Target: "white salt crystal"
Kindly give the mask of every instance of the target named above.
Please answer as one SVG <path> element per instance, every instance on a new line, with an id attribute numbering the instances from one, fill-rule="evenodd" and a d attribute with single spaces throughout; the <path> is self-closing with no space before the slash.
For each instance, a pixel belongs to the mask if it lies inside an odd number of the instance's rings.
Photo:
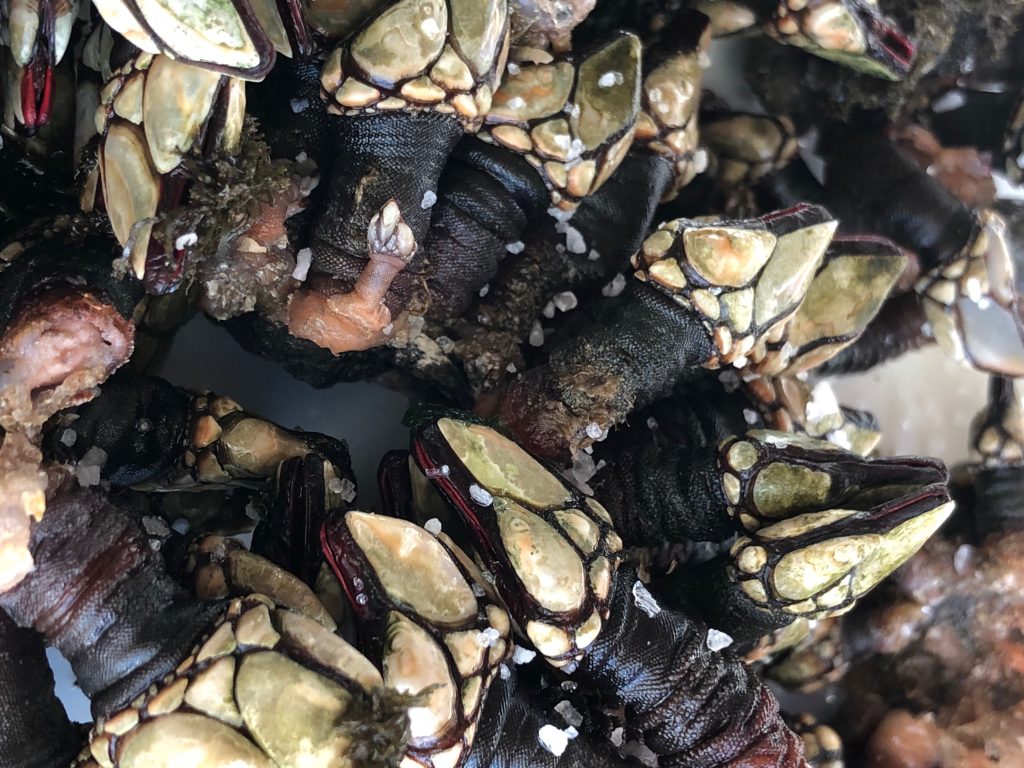
<path id="1" fill-rule="evenodd" d="M 539 321 L 535 320 L 533 324 L 529 335 L 528 342 L 532 347 L 539 347 L 543 346 L 545 338 L 543 328 Z"/>
<path id="2" fill-rule="evenodd" d="M 552 725 L 546 724 L 539 729 L 538 736 L 541 745 L 548 751 L 556 756 L 561 756 L 566 750 L 568 743 L 568 737 L 564 732 Z"/>
<path id="3" fill-rule="evenodd" d="M 522 109 L 526 104 L 525 100 L 521 97 L 517 96 L 513 97 L 507 101 L 507 107 L 513 110 Z"/>
<path id="4" fill-rule="evenodd" d="M 657 768 L 658 764 L 657 756 L 650 748 L 638 741 L 634 741 L 626 744 L 621 751 L 623 756 L 628 757 L 633 757 L 643 765 L 649 768 Z"/>
<path id="5" fill-rule="evenodd" d="M 602 74 L 598 80 L 599 87 L 605 88 L 609 88 L 616 85 L 620 85 L 624 82 L 624 78 L 621 72 L 615 71 L 611 71 Z"/>
<path id="6" fill-rule="evenodd" d="M 310 248 L 301 248 L 296 255 L 296 265 L 291 277 L 301 282 L 306 280 L 311 263 L 311 259 L 312 253 Z"/>
<path id="7" fill-rule="evenodd" d="M 567 724 L 578 727 L 583 723 L 583 716 L 567 699 L 559 702 L 554 706 L 554 710 L 560 715 Z"/>
<path id="8" fill-rule="evenodd" d="M 556 309 L 555 305 L 553 301 L 549 301 L 542 310 L 542 314 L 545 318 L 550 319 L 554 317 Z"/>
<path id="9" fill-rule="evenodd" d="M 530 663 L 537 656 L 536 652 L 517 645 L 513 650 L 512 661 L 517 665 L 524 665 Z"/>
<path id="10" fill-rule="evenodd" d="M 963 574 L 969 566 L 974 554 L 974 547 L 968 544 L 961 544 L 954 554 L 953 562 L 954 570 L 959 574 Z"/>
<path id="11" fill-rule="evenodd" d="M 434 535 L 441 533 L 442 525 L 440 521 L 436 518 L 431 518 L 424 523 L 424 529 L 428 532 Z"/>
<path id="12" fill-rule="evenodd" d="M 483 648 L 491 648 L 500 638 L 500 632 L 491 626 L 477 634 L 477 644 Z"/>
<path id="13" fill-rule="evenodd" d="M 469 493 L 472 499 L 477 503 L 483 506 L 491 506 L 493 499 L 492 495 L 486 490 L 475 484 L 471 484 L 469 488 Z"/>
<path id="14" fill-rule="evenodd" d="M 559 311 L 564 312 L 570 311 L 578 306 L 578 297 L 571 291 L 564 291 L 557 294 L 553 297 L 553 304 Z"/>
<path id="15" fill-rule="evenodd" d="M 602 288 L 602 295 L 606 297 L 617 297 L 622 293 L 626 286 L 626 278 L 622 273 L 618 273 L 614 277 L 611 282 L 606 285 Z"/>
<path id="16" fill-rule="evenodd" d="M 510 679 L 511 675 L 511 671 L 509 667 L 505 664 L 501 664 L 499 667 L 499 674 L 502 680 L 506 680 Z"/>
<path id="17" fill-rule="evenodd" d="M 485 297 L 489 292 L 489 284 L 485 284 L 479 291 L 478 294 L 481 298 Z"/>
<path id="18" fill-rule="evenodd" d="M 506 371 L 510 373 L 515 373 L 517 372 L 517 368 L 514 363 L 509 362 L 506 367 Z"/>
<path id="19" fill-rule="evenodd" d="M 422 209 L 430 209 L 437 201 L 437 194 L 431 190 L 428 190 L 424 192 L 420 205 Z"/>
<path id="20" fill-rule="evenodd" d="M 575 227 L 568 226 L 565 233 L 566 237 L 566 246 L 570 253 L 581 254 L 587 252 L 587 247 L 586 242 L 582 234 Z"/>
<path id="21" fill-rule="evenodd" d="M 947 92 L 937 99 L 931 104 L 931 108 L 934 113 L 940 114 L 958 109 L 962 107 L 966 104 L 966 97 L 963 91 L 958 89 Z"/>
<path id="22" fill-rule="evenodd" d="M 636 606 L 650 617 L 653 617 L 660 613 L 661 609 L 657 602 L 641 581 L 637 580 L 632 587 L 632 593 Z"/>
<path id="23" fill-rule="evenodd" d="M 175 249 L 180 251 L 185 249 L 187 247 L 194 245 L 198 242 L 198 237 L 196 233 L 193 232 L 184 234 L 178 237 L 175 242 Z"/>
<path id="24" fill-rule="evenodd" d="M 624 738 L 624 728 L 620 726 L 613 729 L 609 735 L 609 740 L 613 745 L 617 747 L 622 745 Z"/>
<path id="25" fill-rule="evenodd" d="M 446 354 L 450 354 L 455 348 L 455 342 L 450 337 L 444 336 L 438 336 L 435 340 L 442 351 Z"/>
<path id="26" fill-rule="evenodd" d="M 595 249 L 590 249 L 588 256 L 588 261 L 596 261 L 601 258 L 601 254 Z"/>
<path id="27" fill-rule="evenodd" d="M 304 112 L 310 105 L 309 99 L 303 98 L 290 99 L 290 105 L 293 112 L 297 114 Z"/>
<path id="28" fill-rule="evenodd" d="M 506 68 L 509 75 L 515 76 L 521 73 L 521 69 L 517 63 L 509 61 Z"/>
<path id="29" fill-rule="evenodd" d="M 60 443 L 68 447 L 73 446 L 77 439 L 77 434 L 74 429 L 68 428 L 63 431 L 60 438 Z"/>
<path id="30" fill-rule="evenodd" d="M 756 424 L 758 420 L 758 416 L 756 412 L 751 409 L 744 408 L 743 411 L 744 420 L 748 425 L 752 425 Z"/>
<path id="31" fill-rule="evenodd" d="M 816 422 L 840 412 L 840 407 L 831 386 L 826 382 L 822 381 L 817 383 L 811 390 L 811 396 L 805 407 L 805 416 L 811 422 Z"/>
<path id="32" fill-rule="evenodd" d="M 720 651 L 733 644 L 733 638 L 728 634 L 713 628 L 709 628 L 706 640 L 707 647 L 713 651 Z"/>
<path id="33" fill-rule="evenodd" d="M 512 243 L 506 244 L 505 249 L 510 253 L 514 254 L 518 254 L 522 252 L 525 248 L 525 244 L 521 241 L 517 241 Z"/>
<path id="34" fill-rule="evenodd" d="M 585 431 L 587 436 L 595 440 L 599 439 L 603 432 L 602 428 L 595 422 L 590 422 L 587 426 Z"/>

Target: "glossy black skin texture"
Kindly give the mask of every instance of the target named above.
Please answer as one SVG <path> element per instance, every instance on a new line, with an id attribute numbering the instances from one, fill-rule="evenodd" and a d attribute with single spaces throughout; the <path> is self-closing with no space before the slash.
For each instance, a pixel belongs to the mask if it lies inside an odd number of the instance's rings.
<path id="1" fill-rule="evenodd" d="M 607 707 L 624 707 L 627 726 L 640 732 L 646 745 L 658 756 L 659 765 L 674 768 L 714 766 L 790 767 L 803 764 L 800 741 L 783 722 L 775 699 L 748 667 L 730 656 L 708 649 L 706 627 L 683 613 L 664 608 L 652 617 L 636 606 L 628 573 L 622 570 L 613 585 L 611 615 L 572 678 L 596 693 Z"/>
<path id="2" fill-rule="evenodd" d="M 523 674 L 513 667 L 508 679 L 497 677 L 491 684 L 480 718 L 480 725 L 465 768 L 589 768 L 596 766 L 614 768 L 635 764 L 617 755 L 602 735 L 583 733 L 569 741 L 563 755 L 557 756 L 542 745 L 538 738 L 539 728 L 548 724 L 560 729 L 566 725 L 551 707 L 563 696 L 551 702 L 536 692 L 535 681 L 522 681 Z"/>
<path id="3" fill-rule="evenodd" d="M 78 488 L 61 492 L 48 502 L 47 514 L 33 530 L 29 548 L 37 568 L 17 586 L 0 596 L 0 606 L 21 626 L 36 629 L 69 660 L 80 687 L 91 700 L 93 716 L 99 717 L 125 706 L 153 682 L 172 672 L 224 609 L 220 602 L 199 603 L 167 575 L 161 554 L 154 551 L 136 525 L 100 491 Z"/>
<path id="4" fill-rule="evenodd" d="M 4 612 L 0 611 L 0 744 L 0 768 L 65 768 L 77 754 L 86 738 L 82 727 L 72 724 L 54 692 L 54 678 L 46 657 L 42 638 L 34 631 L 19 628 Z"/>

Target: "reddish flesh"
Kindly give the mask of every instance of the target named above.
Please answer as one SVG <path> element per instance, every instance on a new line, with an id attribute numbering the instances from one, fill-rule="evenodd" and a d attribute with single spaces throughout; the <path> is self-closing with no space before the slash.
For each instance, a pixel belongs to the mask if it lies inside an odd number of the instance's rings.
<path id="1" fill-rule="evenodd" d="M 78 291 L 54 290 L 29 301 L 17 314 L 0 340 L 0 425 L 8 429 L 38 427 L 59 410 L 88 401 L 96 394 L 96 387 L 129 359 L 133 349 L 135 327 L 112 307 L 90 294 Z"/>

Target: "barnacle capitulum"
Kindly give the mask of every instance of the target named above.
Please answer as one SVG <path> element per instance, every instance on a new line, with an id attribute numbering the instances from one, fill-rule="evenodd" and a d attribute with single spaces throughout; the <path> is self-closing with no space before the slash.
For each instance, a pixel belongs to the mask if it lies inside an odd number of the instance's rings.
<path id="1" fill-rule="evenodd" d="M 310 340 L 335 354 L 348 351 L 368 349 L 386 342 L 393 329 L 391 311 L 385 303 L 385 298 L 394 279 L 416 255 L 417 247 L 412 231 L 405 221 L 396 201 L 391 200 L 371 219 L 367 235 L 368 261 L 350 291 L 335 293 L 320 292 L 314 289 L 300 291 L 293 296 L 289 308 L 289 330 L 293 335 Z"/>
<path id="2" fill-rule="evenodd" d="M 640 98 L 640 41 L 632 34 L 620 34 L 596 49 L 577 64 L 542 54 L 539 61 L 519 60 L 516 74 L 508 74 L 495 92 L 492 105 L 479 136 L 520 154 L 540 173 L 551 193 L 551 203 L 563 210 L 574 210 L 582 198 L 595 192 L 621 163 L 633 139 Z"/>
<path id="3" fill-rule="evenodd" d="M 607 608 L 613 568 L 610 558 L 623 547 L 604 510 L 553 474 L 514 442 L 487 427 L 453 418 L 441 418 L 415 439 L 414 457 L 425 472 L 445 463 L 452 470 L 433 481 L 482 536 L 489 563 L 499 581 L 514 593 L 514 605 L 527 635 L 540 652 L 557 667 L 578 660 L 599 633 Z M 429 452 L 418 446 L 429 440 Z"/>
<path id="4" fill-rule="evenodd" d="M 157 227 L 160 219 L 180 206 L 191 182 L 181 165 L 184 161 L 237 152 L 241 139 L 245 109 L 244 81 L 183 63 L 165 55 L 140 53 L 114 72 L 104 86 L 96 116 L 96 130 L 100 137 L 97 164 L 104 205 L 118 241 L 124 246 L 131 270 L 154 294 L 174 290 L 185 276 L 186 255 L 197 242 L 196 232 L 172 231 L 163 234 Z M 96 201 L 85 198 L 82 206 L 90 211 Z"/>
<path id="5" fill-rule="evenodd" d="M 30 136 L 49 121 L 53 105 L 54 69 L 62 60 L 70 42 L 73 25 L 78 15 L 79 0 L 12 0 L 0 9 L 0 20 L 7 34 L 4 42 L 10 49 L 10 63 L 4 62 L 3 66 L 12 69 L 7 74 L 9 92 L 6 97 L 20 131 Z"/>
<path id="6" fill-rule="evenodd" d="M 486 696 L 499 666 L 511 653 L 511 620 L 470 558 L 444 533 L 433 534 L 406 520 L 352 511 L 327 522 L 322 533 L 323 547 L 333 571 L 342 584 L 369 639 L 367 652 L 381 660 L 384 684 L 398 692 L 423 698 L 409 710 L 411 738 L 403 765 L 462 765 L 470 754 Z"/>
<path id="7" fill-rule="evenodd" d="M 1003 217 L 993 210 L 984 210 L 978 213 L 970 238 L 955 258 L 933 269 L 919 281 L 917 289 L 937 340 L 955 359 L 982 371 L 1013 376 L 1024 375 L 1024 329 L 1017 286 L 1016 242 Z"/>
<path id="8" fill-rule="evenodd" d="M 915 56 L 915 46 L 890 20 L 883 16 L 874 0 L 781 0 L 772 19 L 765 26 L 767 32 L 776 40 L 802 48 L 817 56 L 834 61 L 863 73 L 887 80 L 898 80 L 909 72 Z"/>
<path id="9" fill-rule="evenodd" d="M 174 3 L 163 0 L 100 0 L 94 4 L 105 21 L 141 50 L 151 54 L 162 54 L 186 64 L 251 80 L 262 79 L 274 64 L 276 47 L 287 55 L 291 53 L 283 24 L 275 3 L 264 0 L 205 0 L 184 4 Z"/>

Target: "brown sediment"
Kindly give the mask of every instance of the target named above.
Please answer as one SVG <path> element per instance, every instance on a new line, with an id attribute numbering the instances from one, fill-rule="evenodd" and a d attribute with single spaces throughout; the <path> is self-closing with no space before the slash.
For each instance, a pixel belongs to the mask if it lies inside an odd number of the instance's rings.
<path id="1" fill-rule="evenodd" d="M 35 429 L 58 411 L 91 400 L 97 393 L 97 387 L 130 358 L 134 345 L 134 324 L 110 305 L 88 292 L 75 289 L 52 290 L 27 301 L 15 315 L 0 341 L 0 425 L 7 429 Z"/>
<path id="2" fill-rule="evenodd" d="M 287 319 L 287 294 L 296 286 L 292 277 L 295 266 L 295 254 L 290 249 L 286 226 L 287 220 L 302 209 L 305 197 L 297 184 L 292 182 L 270 202 L 261 204 L 249 223 L 248 228 L 234 239 L 230 248 L 219 250 L 198 262 L 198 281 L 202 289 L 200 305 L 204 312 L 222 321 L 255 310 L 272 321 L 284 324 Z"/>
<path id="3" fill-rule="evenodd" d="M 22 434 L 17 432 L 8 432 L 1 438 L 0 451 L 0 593 L 18 584 L 33 569 L 34 561 L 29 551 L 31 520 L 41 520 L 45 510 L 45 492 L 47 485 L 47 476 L 40 468 L 42 457 L 39 449 Z"/>
<path id="4" fill-rule="evenodd" d="M 998 765 L 1024 765 L 1024 745 L 1019 738 L 1024 726 L 1024 532 L 989 537 L 977 547 L 958 539 L 933 540 L 895 576 L 893 587 L 898 593 L 867 611 L 859 612 L 850 636 L 869 655 L 855 664 L 846 681 L 850 722 L 866 717 L 853 731 L 854 740 L 865 738 L 865 765 L 871 768 L 987 768 Z"/>

